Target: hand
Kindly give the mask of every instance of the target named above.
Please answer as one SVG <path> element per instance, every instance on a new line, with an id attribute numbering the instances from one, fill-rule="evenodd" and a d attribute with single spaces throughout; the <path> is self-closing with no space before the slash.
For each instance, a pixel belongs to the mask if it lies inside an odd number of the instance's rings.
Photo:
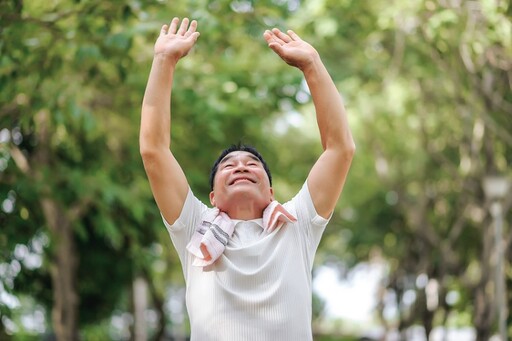
<path id="1" fill-rule="evenodd" d="M 309 44 L 301 39 L 296 33 L 291 30 L 286 31 L 288 34 L 282 33 L 279 29 L 275 28 L 274 29 L 265 31 L 263 35 L 269 46 L 272 50 L 282 58 L 285 62 L 302 70 L 302 71 L 314 62 L 318 55 L 317 51 Z"/>
<path id="2" fill-rule="evenodd" d="M 187 55 L 195 43 L 200 34 L 200 33 L 196 31 L 197 25 L 197 21 L 193 20 L 189 23 L 189 18 L 184 18 L 178 28 L 179 18 L 174 17 L 169 25 L 163 25 L 159 36 L 154 46 L 154 50 L 155 56 L 162 55 L 169 57 L 175 62 Z"/>

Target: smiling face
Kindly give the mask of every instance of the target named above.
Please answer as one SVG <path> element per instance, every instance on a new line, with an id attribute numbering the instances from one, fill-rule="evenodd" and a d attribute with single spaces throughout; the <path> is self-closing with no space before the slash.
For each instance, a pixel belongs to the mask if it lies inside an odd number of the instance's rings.
<path id="1" fill-rule="evenodd" d="M 228 154 L 220 161 L 217 171 L 213 180 L 213 190 L 210 194 L 210 199 L 211 203 L 222 211 L 227 212 L 231 211 L 238 206 L 243 206 L 252 207 L 257 211 L 262 211 L 273 199 L 273 191 L 270 185 L 270 181 L 261 161 L 252 153 L 244 151 L 235 151 Z"/>

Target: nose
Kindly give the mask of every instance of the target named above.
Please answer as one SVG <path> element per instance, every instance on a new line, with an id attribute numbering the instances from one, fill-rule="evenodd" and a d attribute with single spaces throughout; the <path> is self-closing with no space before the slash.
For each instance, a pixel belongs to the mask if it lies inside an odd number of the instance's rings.
<path id="1" fill-rule="evenodd" d="M 235 167 L 234 172 L 237 173 L 241 173 L 248 172 L 248 171 L 244 163 L 242 162 L 238 162 Z"/>

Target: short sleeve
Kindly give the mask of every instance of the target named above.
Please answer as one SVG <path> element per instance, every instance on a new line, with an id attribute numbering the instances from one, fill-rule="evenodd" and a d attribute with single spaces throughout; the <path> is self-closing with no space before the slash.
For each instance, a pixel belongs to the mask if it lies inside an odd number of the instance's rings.
<path id="1" fill-rule="evenodd" d="M 308 186 L 306 181 L 299 192 L 288 202 L 284 206 L 294 212 L 295 215 L 298 221 L 298 226 L 302 231 L 306 239 L 308 252 L 310 260 L 312 260 L 327 225 L 330 220 L 330 217 L 327 219 L 319 215 L 316 210 L 310 194 Z"/>
<path id="2" fill-rule="evenodd" d="M 203 215 L 208 209 L 208 207 L 195 197 L 191 189 L 189 188 L 186 199 L 179 217 L 172 225 L 167 222 L 163 216 L 162 217 L 165 226 L 169 234 L 173 244 L 178 254 L 184 269 L 185 270 L 187 266 L 187 252 L 186 247 L 192 236 L 199 221 Z"/>

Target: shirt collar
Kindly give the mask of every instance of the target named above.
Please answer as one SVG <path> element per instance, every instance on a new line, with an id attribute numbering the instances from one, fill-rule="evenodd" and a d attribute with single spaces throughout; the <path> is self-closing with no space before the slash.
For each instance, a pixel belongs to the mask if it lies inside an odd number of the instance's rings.
<path id="1" fill-rule="evenodd" d="M 246 220 L 242 220 L 232 219 L 232 220 L 236 227 L 237 224 L 242 223 L 254 223 L 261 227 L 263 229 L 264 229 L 263 224 L 263 220 L 262 218 L 258 218 L 256 219 Z"/>

